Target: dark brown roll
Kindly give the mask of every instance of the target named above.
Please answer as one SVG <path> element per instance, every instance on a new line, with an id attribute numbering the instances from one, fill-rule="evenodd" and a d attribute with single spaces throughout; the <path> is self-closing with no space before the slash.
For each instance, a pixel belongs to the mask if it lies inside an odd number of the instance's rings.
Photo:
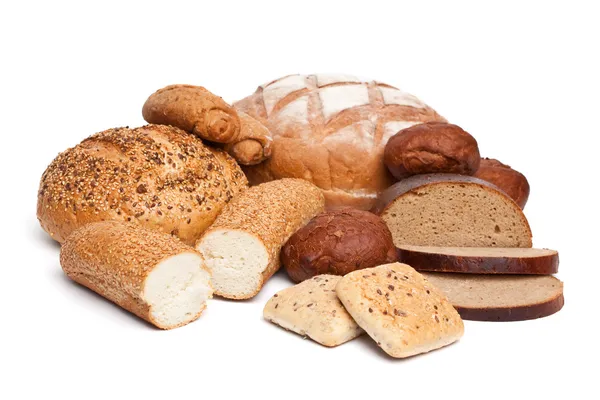
<path id="1" fill-rule="evenodd" d="M 297 283 L 321 274 L 344 275 L 355 270 L 368 268 L 396 261 L 397 256 L 391 233 L 381 218 L 369 212 L 347 208 L 322 213 L 315 217 L 305 226 L 297 231 L 287 242 L 284 246 L 281 253 L 281 261 L 291 279 Z"/>
<path id="2" fill-rule="evenodd" d="M 507 194 L 523 209 L 528 199 L 530 188 L 529 184 L 525 176 L 521 173 L 495 159 L 485 158 L 481 158 L 480 166 L 475 175 L 477 177 L 493 184 L 499 188 Z"/>
<path id="3" fill-rule="evenodd" d="M 413 175 L 432 173 L 453 173 L 465 175 L 473 175 L 479 167 L 480 156 L 477 142 L 475 138 L 458 126 L 442 122 L 428 122 L 409 127 L 400 131 L 389 139 L 384 151 L 384 161 L 387 167 L 394 177 L 400 180 Z"/>

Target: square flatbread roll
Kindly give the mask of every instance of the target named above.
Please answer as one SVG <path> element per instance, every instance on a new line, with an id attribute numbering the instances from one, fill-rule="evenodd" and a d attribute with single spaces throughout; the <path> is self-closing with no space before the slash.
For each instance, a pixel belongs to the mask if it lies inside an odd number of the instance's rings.
<path id="1" fill-rule="evenodd" d="M 335 288 L 341 277 L 332 275 L 319 275 L 294 286 L 283 290 L 275 294 L 267 303 L 263 311 L 264 318 L 286 329 L 310 338 L 315 341 L 327 347 L 333 347 L 346 342 L 362 334 L 363 330 L 356 324 L 337 298 Z"/>
<path id="2" fill-rule="evenodd" d="M 392 263 L 368 269 L 358 270 L 348 274 L 341 279 L 336 287 L 337 296 L 358 325 L 368 333 L 386 353 L 393 357 L 403 358 L 437 349 L 458 340 L 464 333 L 463 323 L 459 315 L 442 292 L 429 283 L 422 275 L 406 264 Z"/>

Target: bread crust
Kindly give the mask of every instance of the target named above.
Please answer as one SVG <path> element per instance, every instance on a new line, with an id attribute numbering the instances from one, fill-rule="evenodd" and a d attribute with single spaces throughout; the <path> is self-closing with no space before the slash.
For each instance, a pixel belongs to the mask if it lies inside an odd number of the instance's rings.
<path id="1" fill-rule="evenodd" d="M 185 253 L 193 253 L 201 258 L 200 254 L 171 235 L 115 221 L 106 221 L 88 224 L 72 233 L 60 249 L 60 263 L 63 270 L 68 277 L 161 329 L 172 329 L 186 324 L 198 318 L 204 309 L 204 306 L 190 321 L 170 326 L 162 325 L 152 317 L 150 305 L 142 298 L 146 279 L 152 270 L 162 261 L 169 257 Z"/>
<path id="2" fill-rule="evenodd" d="M 43 229 L 61 244 L 72 231 L 88 223 L 106 220 L 119 220 L 173 234 L 189 244 L 193 244 L 213 221 L 226 203 L 247 186 L 247 180 L 236 162 L 223 151 L 205 146 L 201 140 L 177 128 L 163 125 L 149 125 L 133 129 L 125 128 L 111 129 L 95 134 L 62 153 L 50 164 L 42 176 L 38 193 L 37 216 Z"/>
<path id="3" fill-rule="evenodd" d="M 290 278 L 295 282 L 300 282 L 320 274 L 344 275 L 355 270 L 374 267 L 396 261 L 396 252 L 391 233 L 383 220 L 370 212 L 345 208 L 319 214 L 306 225 L 294 233 L 283 247 L 281 254 L 281 260 Z"/>
<path id="4" fill-rule="evenodd" d="M 473 175 L 479 167 L 480 161 L 480 156 L 477 142 L 475 138 L 458 126 L 442 122 L 427 122 L 403 129 L 389 139 L 384 152 L 384 161 L 388 169 L 396 179 L 400 180 L 412 175 L 432 173 L 451 173 L 467 175 Z"/>
<path id="5" fill-rule="evenodd" d="M 265 246 L 269 259 L 269 263 L 262 273 L 262 281 L 258 288 L 252 293 L 244 295 L 232 295 L 216 291 L 219 296 L 235 299 L 247 299 L 257 295 L 264 284 L 281 266 L 280 253 L 282 246 L 295 231 L 304 225 L 312 218 L 324 210 L 324 198 L 320 190 L 309 182 L 301 179 L 294 179 L 288 178 L 265 183 L 250 188 L 230 202 L 208 230 L 202 235 L 205 236 L 216 230 L 227 230 L 240 231 L 253 235 Z M 196 244 L 197 249 L 202 241 L 202 237 Z"/>
<path id="6" fill-rule="evenodd" d="M 557 252 L 548 255 L 544 255 L 537 257 L 496 257 L 462 256 L 420 251 L 415 248 L 398 248 L 398 261 L 407 264 L 420 271 L 443 272 L 471 273 L 482 274 L 525 274 L 548 275 L 553 274 L 558 272 L 559 256 Z"/>
<path id="7" fill-rule="evenodd" d="M 463 319 L 468 320 L 494 322 L 507 322 L 528 320 L 542 318 L 553 314 L 561 310 L 564 305 L 564 295 L 561 293 L 556 297 L 540 303 L 527 306 L 504 308 L 468 308 L 456 306 L 455 307 Z"/>
<path id="8" fill-rule="evenodd" d="M 530 186 L 525 176 L 521 173 L 495 159 L 486 158 L 482 158 L 480 164 L 479 168 L 475 174 L 477 178 L 487 181 L 498 187 L 506 193 L 523 209 L 527 202 L 530 191 Z"/>

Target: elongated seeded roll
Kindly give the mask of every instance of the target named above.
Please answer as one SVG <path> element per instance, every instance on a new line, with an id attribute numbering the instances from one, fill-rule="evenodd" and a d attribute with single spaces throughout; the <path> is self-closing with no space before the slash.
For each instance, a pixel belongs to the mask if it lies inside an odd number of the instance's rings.
<path id="1" fill-rule="evenodd" d="M 205 308 L 207 299 L 211 298 L 213 290 L 210 281 L 210 274 L 206 267 L 200 254 L 173 236 L 115 221 L 106 221 L 86 225 L 69 236 L 61 248 L 60 257 L 61 266 L 69 278 L 95 292 L 161 329 L 171 329 L 184 325 L 197 319 Z"/>
<path id="2" fill-rule="evenodd" d="M 232 200 L 209 229 L 205 233 L 196 245 L 197 250 L 202 254 L 208 267 L 212 272 L 215 293 L 223 297 L 234 299 L 246 299 L 255 296 L 266 282 L 280 267 L 280 252 L 282 247 L 292 234 L 307 223 L 313 217 L 324 210 L 324 196 L 318 188 L 307 181 L 287 178 L 258 185 L 250 188 Z"/>

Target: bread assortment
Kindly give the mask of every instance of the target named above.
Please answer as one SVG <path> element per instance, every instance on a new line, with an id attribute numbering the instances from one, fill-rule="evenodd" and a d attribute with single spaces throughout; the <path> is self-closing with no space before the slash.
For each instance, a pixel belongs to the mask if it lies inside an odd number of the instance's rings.
<path id="1" fill-rule="evenodd" d="M 282 250 L 281 257 L 282 262 L 290 278 L 295 282 L 300 282 L 314 276 L 323 274 L 344 275 L 355 270 L 373 267 L 395 261 L 397 257 L 391 233 L 382 219 L 370 212 L 348 208 L 325 212 L 318 215 L 305 226 L 294 233 L 286 243 Z"/>
<path id="2" fill-rule="evenodd" d="M 210 281 L 210 274 L 200 254 L 171 235 L 116 221 L 104 221 L 85 225 L 70 235 L 61 248 L 60 263 L 67 276 L 82 285 L 87 287 L 141 318 L 162 329 L 172 329 L 196 320 L 204 310 L 207 299 L 211 298 L 213 290 Z"/>
<path id="3" fill-rule="evenodd" d="M 532 248 L 532 232 L 523 211 L 531 187 L 524 175 L 494 159 L 481 158 L 476 139 L 459 126 L 451 124 L 419 99 L 385 83 L 339 74 L 289 75 L 260 86 L 254 94 L 231 104 L 201 86 L 171 85 L 152 93 L 141 110 L 149 126 L 116 128 L 97 133 L 55 157 L 41 177 L 36 213 L 42 228 L 61 245 L 60 263 L 67 276 L 159 328 L 172 329 L 197 320 L 212 295 L 238 300 L 256 297 L 270 277 L 283 265 L 291 281 L 299 283 L 276 293 L 264 306 L 263 318 L 328 347 L 338 346 L 366 332 L 390 357 L 402 358 L 428 352 L 457 341 L 464 333 L 463 319 L 486 321 L 513 321 L 544 317 L 559 311 L 564 304 L 563 283 L 552 275 L 558 272 L 558 251 Z"/>
<path id="4" fill-rule="evenodd" d="M 479 169 L 480 157 L 477 141 L 469 134 L 457 125 L 441 122 L 428 122 L 403 129 L 390 138 L 385 148 L 384 157 L 385 164 L 394 177 L 399 180 L 418 174 L 439 173 L 451 173 L 467 175 L 472 175 Z"/>
<path id="5" fill-rule="evenodd" d="M 316 342 L 328 347 L 337 346 L 355 338 L 365 332 L 356 323 L 340 302 L 336 294 L 336 286 L 342 278 L 338 276 L 325 274 L 314 277 L 292 287 L 279 291 L 267 302 L 263 312 L 264 318 L 284 328 L 300 335 L 309 337 Z"/>
<path id="6" fill-rule="evenodd" d="M 247 187 L 247 180 L 237 163 L 223 151 L 204 145 L 201 140 L 176 128 L 163 125 L 148 125 L 137 128 L 114 128 L 92 135 L 76 146 L 67 150 L 54 159 L 42 176 L 38 193 L 37 216 L 41 225 L 52 238 L 61 243 L 76 229 L 88 223 L 106 220 L 117 220 L 158 230 L 175 235 L 192 246 L 203 232 L 214 221 L 221 210 L 236 194 Z"/>
<path id="7" fill-rule="evenodd" d="M 265 183 L 250 188 L 233 199 L 225 208 L 214 223 L 203 235 L 196 245 L 196 249 L 203 255 L 207 265 L 211 271 L 216 295 L 232 299 L 246 299 L 255 296 L 266 282 L 280 267 L 280 250 L 291 235 L 324 209 L 324 198 L 318 188 L 304 180 L 288 178 Z"/>

